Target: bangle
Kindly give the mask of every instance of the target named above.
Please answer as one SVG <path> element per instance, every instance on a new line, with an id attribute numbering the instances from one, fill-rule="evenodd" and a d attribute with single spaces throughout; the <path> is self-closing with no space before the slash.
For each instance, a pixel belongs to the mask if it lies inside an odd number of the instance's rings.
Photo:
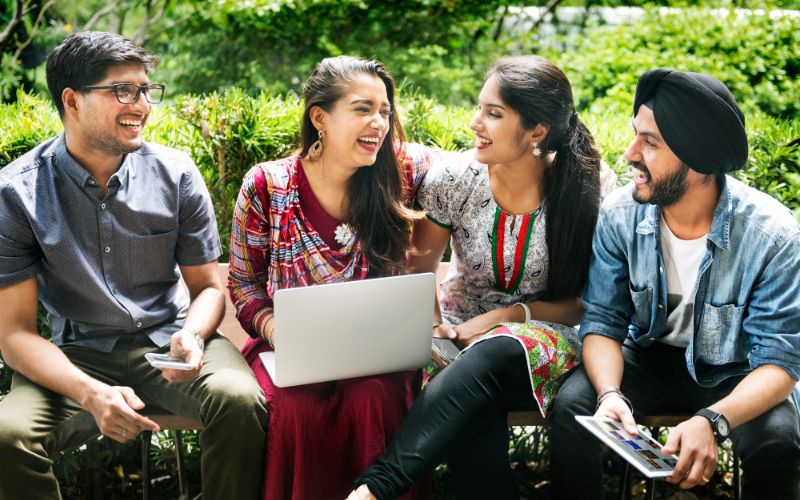
<path id="1" fill-rule="evenodd" d="M 432 324 L 432 328 L 436 328 L 442 324 L 441 322 L 434 320 L 433 320 Z"/>
<path id="2" fill-rule="evenodd" d="M 632 414 L 633 412 L 633 407 L 631 401 L 622 393 L 620 389 L 615 387 L 611 387 L 601 391 L 597 398 L 595 411 L 597 411 L 604 400 L 608 398 L 609 396 L 614 395 L 618 396 L 628 407 Z"/>
<path id="3" fill-rule="evenodd" d="M 272 345 L 268 329 L 269 323 L 274 320 L 274 311 L 270 308 L 265 308 L 257 312 L 253 320 L 253 326 L 258 335 L 265 341 Z"/>
<path id="4" fill-rule="evenodd" d="M 518 302 L 512 305 L 515 306 L 521 306 L 524 311 L 524 322 L 526 323 L 530 321 L 531 319 L 531 313 L 530 309 L 528 305 L 522 302 Z"/>

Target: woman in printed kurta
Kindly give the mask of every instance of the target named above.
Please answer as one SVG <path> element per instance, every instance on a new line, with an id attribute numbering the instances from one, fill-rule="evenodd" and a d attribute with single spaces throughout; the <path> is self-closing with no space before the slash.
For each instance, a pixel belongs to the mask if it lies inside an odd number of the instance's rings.
<path id="1" fill-rule="evenodd" d="M 451 338 L 467 348 L 425 386 L 388 451 L 359 478 L 350 498 L 394 498 L 442 461 L 448 461 L 455 478 L 457 498 L 517 498 L 509 463 L 507 413 L 511 410 L 538 410 L 546 416 L 561 378 L 579 359 L 579 345 L 574 327 L 581 315 L 580 293 L 586 282 L 592 235 L 599 209 L 601 162 L 592 137 L 575 112 L 569 83 L 562 71 L 543 58 L 529 56 L 500 59 L 488 72 L 471 127 L 476 135 L 476 150 L 442 157 L 430 168 L 417 199 L 428 216 L 413 227 L 413 267 L 420 271 L 435 268 L 449 240 L 452 250 L 450 269 L 438 292 L 442 325 L 434 328 L 434 335 Z"/>
<path id="2" fill-rule="evenodd" d="M 286 388 L 275 387 L 257 355 L 271 349 L 276 340 L 272 312 L 274 294 L 278 289 L 354 280 L 403 272 L 413 213 L 407 207 L 429 164 L 427 149 L 405 143 L 394 110 L 393 80 L 379 63 L 350 57 L 338 57 L 321 61 L 304 87 L 303 148 L 298 155 L 257 165 L 247 173 L 235 208 L 231 239 L 229 287 L 239 320 L 251 338 L 242 350 L 266 395 L 269 415 L 264 484 L 264 499 L 343 499 L 356 476 L 386 449 L 421 386 L 418 370 Z M 315 304 L 308 304 L 310 314 Z"/>

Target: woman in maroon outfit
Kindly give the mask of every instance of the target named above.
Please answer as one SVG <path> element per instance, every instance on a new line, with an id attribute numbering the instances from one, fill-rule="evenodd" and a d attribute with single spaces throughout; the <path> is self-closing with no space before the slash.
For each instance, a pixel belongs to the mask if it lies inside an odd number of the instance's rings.
<path id="1" fill-rule="evenodd" d="M 412 371 L 284 388 L 275 387 L 257 355 L 271 349 L 275 338 L 272 297 L 277 289 L 393 275 L 404 271 L 411 222 L 417 215 L 407 207 L 429 164 L 427 149 L 406 143 L 394 107 L 394 82 L 381 63 L 350 57 L 336 57 L 320 61 L 304 87 L 305 108 L 302 121 L 300 153 L 294 156 L 257 165 L 246 174 L 235 208 L 231 239 L 229 287 L 239 320 L 251 338 L 242 350 L 266 395 L 269 413 L 264 490 L 264 499 L 343 499 L 347 494 L 354 480 L 375 458 L 385 452 L 419 389 L 419 371 Z M 308 314 L 314 314 L 314 304 L 308 304 Z M 419 497 L 418 490 L 408 496 Z"/>

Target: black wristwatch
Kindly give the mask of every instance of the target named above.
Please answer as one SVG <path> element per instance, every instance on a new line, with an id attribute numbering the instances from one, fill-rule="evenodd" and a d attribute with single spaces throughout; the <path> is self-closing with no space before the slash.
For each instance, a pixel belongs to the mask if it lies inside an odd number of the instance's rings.
<path id="1" fill-rule="evenodd" d="M 730 424 L 724 415 L 713 411 L 707 408 L 703 408 L 694 415 L 703 417 L 709 420 L 711 424 L 713 433 L 718 443 L 721 443 L 728 439 L 730 434 Z"/>

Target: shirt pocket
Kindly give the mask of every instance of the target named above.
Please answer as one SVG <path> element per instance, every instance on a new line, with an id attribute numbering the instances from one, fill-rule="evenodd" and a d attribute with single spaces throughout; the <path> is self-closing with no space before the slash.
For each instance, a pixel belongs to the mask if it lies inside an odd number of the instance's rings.
<path id="1" fill-rule="evenodd" d="M 136 286 L 150 283 L 175 281 L 178 277 L 175 253 L 177 242 L 177 230 L 166 233 L 143 236 L 129 237 L 129 278 L 132 284 Z"/>
<path id="2" fill-rule="evenodd" d="M 747 354 L 743 344 L 747 341 L 742 334 L 742 326 L 744 307 L 733 304 L 727 304 L 720 306 L 715 306 L 705 303 L 703 307 L 703 315 L 699 329 L 694 336 L 695 351 L 698 357 L 711 364 L 719 365 L 746 360 Z"/>
<path id="3" fill-rule="evenodd" d="M 629 286 L 630 294 L 634 309 L 633 313 L 633 324 L 644 332 L 649 331 L 652 317 L 651 313 L 653 292 L 652 287 L 647 287 L 640 291 L 635 290 L 632 286 Z"/>

